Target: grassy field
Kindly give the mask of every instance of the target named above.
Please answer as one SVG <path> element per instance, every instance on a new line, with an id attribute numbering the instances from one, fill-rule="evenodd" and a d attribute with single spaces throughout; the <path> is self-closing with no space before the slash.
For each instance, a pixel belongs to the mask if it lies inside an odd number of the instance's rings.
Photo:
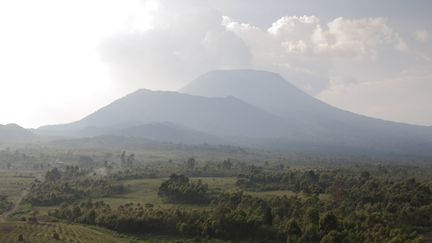
<path id="1" fill-rule="evenodd" d="M 47 207 L 39 207 L 27 208 L 30 206 L 22 203 L 15 211 L 16 216 L 0 224 L 0 243 L 13 242 L 18 242 L 18 237 L 22 234 L 26 242 L 131 242 L 131 239 L 126 236 L 121 237 L 108 230 L 86 226 L 53 222 L 47 217 L 48 210 L 55 209 L 57 206 Z M 181 204 L 172 204 L 164 203 L 158 195 L 158 190 L 161 183 L 169 178 L 160 178 L 156 179 L 143 179 L 125 180 L 121 182 L 128 188 L 126 193 L 109 197 L 98 198 L 92 200 L 102 200 L 114 207 L 127 203 L 153 204 L 155 207 L 170 208 L 168 207 L 201 208 L 206 208 L 206 206 Z M 0 183 L 6 186 L 1 187 L 1 191 L 17 203 L 24 190 L 29 188 L 31 182 L 38 177 L 35 175 L 0 172 Z M 200 178 L 190 178 L 191 181 L 195 181 L 200 180 L 204 183 L 208 184 L 211 191 L 219 191 L 226 192 L 238 190 L 235 185 L 236 181 L 235 177 L 204 177 Z M 174 242 L 179 239 L 174 235 L 172 239 L 168 236 L 161 236 L 143 235 L 135 242 Z M 281 195 L 292 196 L 297 194 L 290 191 L 269 191 L 265 192 L 245 192 L 245 193 L 261 197 L 268 197 L 274 195 Z M 35 213 L 39 220 L 39 224 L 31 224 L 19 221 L 11 221 L 18 219 L 22 216 L 28 216 L 30 212 Z M 53 240 L 54 231 L 59 234 L 61 240 Z M 222 242 L 220 241 L 210 241 L 213 242 Z"/>
<path id="2" fill-rule="evenodd" d="M 129 202 L 145 204 L 151 204 L 165 208 L 174 206 L 187 207 L 198 207 L 195 205 L 188 205 L 170 204 L 164 203 L 158 195 L 158 191 L 160 184 L 168 178 L 159 178 L 157 179 L 144 179 L 128 180 L 122 181 L 128 188 L 128 192 L 126 193 L 110 197 L 99 198 L 94 200 L 103 200 L 108 203 L 112 206 L 116 207 Z M 202 180 L 203 183 L 207 183 L 210 189 L 227 191 L 231 190 L 235 190 L 235 178 L 222 178 L 207 177 L 203 178 L 191 178 L 192 181 Z"/>
<path id="3" fill-rule="evenodd" d="M 77 225 L 58 223 L 47 223 L 31 224 L 23 222 L 10 222 L 6 223 L 0 223 L 0 242 L 7 243 L 18 242 L 19 235 L 23 235 L 24 242 L 40 243 L 57 242 L 102 242 L 106 243 L 115 242 L 129 242 L 129 240 L 115 236 L 105 231 L 101 231 L 88 227 Z M 59 240 L 52 239 L 55 231 L 59 236 Z"/>
<path id="4" fill-rule="evenodd" d="M 7 171 L 0 171 L 0 195 L 7 195 L 8 199 L 15 203 L 19 200 L 21 196 L 23 191 L 28 188 L 33 181 L 41 175 L 34 173 L 17 172 Z"/>
<path id="5" fill-rule="evenodd" d="M 199 205 L 173 204 L 164 203 L 158 195 L 158 190 L 161 183 L 169 178 L 159 178 L 157 179 L 146 179 L 126 180 L 122 182 L 128 187 L 128 192 L 126 193 L 114 196 L 95 199 L 96 200 L 102 200 L 114 207 L 116 207 L 122 204 L 129 202 L 145 204 L 152 204 L 155 206 L 166 208 L 173 207 L 204 207 Z M 191 181 L 195 181 L 200 180 L 204 183 L 208 184 L 210 190 L 226 192 L 233 191 L 237 189 L 235 185 L 236 181 L 235 177 L 200 177 L 196 178 L 190 178 Z M 284 196 L 284 195 L 288 197 L 297 195 L 301 197 L 304 194 L 285 190 L 278 190 L 272 191 L 255 192 L 247 191 L 244 193 L 259 197 Z M 319 198 L 324 198 L 327 196 L 323 194 Z"/>

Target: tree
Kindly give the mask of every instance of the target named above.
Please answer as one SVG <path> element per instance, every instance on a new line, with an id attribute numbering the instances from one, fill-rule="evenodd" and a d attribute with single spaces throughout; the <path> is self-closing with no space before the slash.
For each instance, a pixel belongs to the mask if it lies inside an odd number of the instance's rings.
<path id="1" fill-rule="evenodd" d="M 309 243 L 320 242 L 320 237 L 318 227 L 315 225 L 307 225 L 300 239 L 299 238 L 299 242 Z"/>
<path id="2" fill-rule="evenodd" d="M 264 215 L 263 220 L 264 224 L 268 225 L 272 225 L 273 218 L 272 214 L 271 209 L 272 208 L 268 207 L 264 210 Z"/>
<path id="3" fill-rule="evenodd" d="M 121 160 L 121 166 L 124 167 L 126 163 L 126 153 L 127 152 L 123 151 L 120 156 Z"/>
<path id="4" fill-rule="evenodd" d="M 131 168 L 132 167 L 134 162 L 135 162 L 135 156 L 134 154 L 130 154 L 127 158 L 127 159 L 126 163 L 127 167 Z"/>
<path id="5" fill-rule="evenodd" d="M 339 204 L 340 203 L 344 200 L 345 193 L 344 189 L 343 180 L 339 178 L 338 178 L 329 189 L 329 191 L 334 201 L 335 202 Z"/>
<path id="6" fill-rule="evenodd" d="M 222 164 L 223 169 L 231 169 L 232 167 L 232 163 L 230 159 L 227 159 L 223 161 Z"/>
<path id="7" fill-rule="evenodd" d="M 321 243 L 341 243 L 343 242 L 343 238 L 341 234 L 336 231 L 331 231 L 323 237 L 320 242 Z"/>
<path id="8" fill-rule="evenodd" d="M 60 240 L 59 234 L 56 232 L 54 232 L 52 236 L 52 239 L 56 240 Z"/>
<path id="9" fill-rule="evenodd" d="M 333 213 L 329 212 L 327 212 L 320 220 L 319 224 L 321 230 L 325 232 L 329 232 L 338 228 L 338 222 L 337 218 Z"/>
<path id="10" fill-rule="evenodd" d="M 190 182 L 188 177 L 182 175 L 172 174 L 169 180 L 165 181 L 161 184 L 159 188 L 158 195 L 164 200 L 168 202 L 179 203 L 206 203 L 209 201 L 208 188 L 208 184 L 203 184 L 201 180 L 198 180 L 198 182 Z"/>
<path id="11" fill-rule="evenodd" d="M 45 180 L 50 181 L 56 181 L 60 179 L 61 178 L 61 174 L 59 170 L 57 168 L 53 168 L 53 169 L 47 172 L 46 171 Z"/>
<path id="12" fill-rule="evenodd" d="M 186 167 L 189 169 L 193 170 L 196 164 L 196 162 L 195 158 L 192 157 L 188 159 L 186 163 Z"/>
<path id="13" fill-rule="evenodd" d="M 319 224 L 319 213 L 317 209 L 315 208 L 309 207 L 306 211 L 304 216 L 304 220 L 306 224 L 310 224 L 317 225 Z"/>
<path id="14" fill-rule="evenodd" d="M 362 171 L 360 177 L 362 181 L 365 181 L 369 180 L 370 176 L 370 173 L 367 171 Z"/>
<path id="15" fill-rule="evenodd" d="M 297 242 L 302 233 L 302 232 L 296 220 L 290 220 L 287 225 L 287 242 L 289 243 L 293 242 Z"/>

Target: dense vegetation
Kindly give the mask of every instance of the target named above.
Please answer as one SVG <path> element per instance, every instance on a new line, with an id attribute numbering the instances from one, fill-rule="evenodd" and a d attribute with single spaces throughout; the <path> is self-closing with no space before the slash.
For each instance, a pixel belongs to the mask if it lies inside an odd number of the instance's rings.
<path id="1" fill-rule="evenodd" d="M 263 154 L 257 155 L 242 151 L 235 158 L 217 157 L 207 153 L 204 160 L 201 153 L 157 155 L 140 151 L 102 151 L 86 150 L 82 151 L 42 150 L 21 148 L 0 151 L 0 166 L 8 177 L 10 188 L 14 188 L 15 192 L 1 191 L 18 204 L 21 195 L 25 195 L 19 206 L 6 215 L 16 215 L 17 220 L 25 218 L 27 225 L 34 221 L 38 227 L 48 221 L 53 224 L 76 223 L 98 226 L 139 238 L 148 235 L 168 236 L 177 239 L 194 239 L 198 242 L 213 239 L 254 242 L 427 242 L 432 231 L 432 170 L 425 162 L 401 165 L 396 163 L 373 162 L 357 163 L 363 158 L 325 157 L 294 155 L 283 157 Z M 11 209 L 9 201 L 4 196 L 1 201 L 6 203 L 4 208 Z"/>
<path id="2" fill-rule="evenodd" d="M 327 188 L 335 181 L 334 172 L 326 173 L 316 173 L 314 170 L 304 171 L 269 172 L 265 173 L 255 170 L 248 174 L 240 174 L 236 184 L 241 188 L 248 190 L 268 191 L 269 190 L 290 190 L 296 192 L 314 193 L 315 194 L 324 193 Z"/>
<path id="3" fill-rule="evenodd" d="M 0 214 L 1 214 L 6 211 L 10 209 L 11 207 L 12 209 L 13 203 L 9 201 L 5 195 L 0 195 Z"/>
<path id="4" fill-rule="evenodd" d="M 168 202 L 175 203 L 197 203 L 195 204 L 207 203 L 209 200 L 208 185 L 203 183 L 199 180 L 196 182 L 190 182 L 188 177 L 182 175 L 172 174 L 168 180 L 163 182 L 160 186 L 159 190 L 158 195 Z"/>
<path id="5" fill-rule="evenodd" d="M 298 189 L 309 193 L 301 197 L 276 196 L 265 198 L 248 195 L 242 192 L 222 193 L 213 199 L 206 209 L 169 209 L 155 208 L 149 205 L 126 204 L 114 209 L 103 202 L 90 202 L 76 203 L 62 207 L 51 212 L 52 216 L 74 222 L 100 225 L 120 232 L 139 233 L 180 234 L 194 237 L 251 240 L 264 239 L 273 241 L 308 242 L 424 242 L 419 234 L 432 228 L 432 195 L 430 186 L 412 179 L 405 179 L 371 176 L 367 171 L 357 174 L 338 171 L 307 172 L 283 172 L 282 175 L 293 175 L 292 184 L 306 184 Z M 197 202 L 185 200 L 185 194 L 195 198 L 206 194 L 195 193 L 206 187 L 202 184 L 189 182 L 187 177 L 180 175 L 172 175 L 169 180 L 163 182 L 160 188 L 160 196 L 171 198 L 172 202 Z M 285 178 L 278 173 L 255 172 L 255 176 L 250 178 L 267 178 L 267 180 L 277 181 L 273 178 Z M 321 199 L 318 195 L 321 191 L 330 193 L 331 199 Z M 256 183 L 263 179 L 251 180 Z M 284 184 L 285 179 L 278 182 Z M 242 175 L 239 180 L 245 179 Z"/>
<path id="6" fill-rule="evenodd" d="M 106 232 L 101 232 L 85 226 L 76 225 L 59 223 L 52 223 L 30 224 L 23 222 L 9 222 L 7 223 L 0 223 L 0 242 L 27 242 L 36 243 L 59 242 L 89 242 L 118 243 L 122 242 L 126 243 L 131 242 Z"/>
<path id="7" fill-rule="evenodd" d="M 120 193 L 125 191 L 124 185 L 103 179 L 92 178 L 86 175 L 88 172 L 84 170 L 80 170 L 77 166 L 68 166 L 64 172 L 62 172 L 55 168 L 47 172 L 45 176 L 45 180 L 43 181 L 36 180 L 31 186 L 29 192 L 23 200 L 34 205 L 56 205 L 65 202 L 72 202 L 79 199 L 86 198 L 101 197 Z"/>

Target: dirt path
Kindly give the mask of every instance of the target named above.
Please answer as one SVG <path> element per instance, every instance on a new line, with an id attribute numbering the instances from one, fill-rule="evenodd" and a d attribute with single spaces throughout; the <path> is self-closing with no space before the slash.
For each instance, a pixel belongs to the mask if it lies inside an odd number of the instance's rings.
<path id="1" fill-rule="evenodd" d="M 25 196 L 26 196 L 27 192 L 27 190 L 23 190 L 19 198 L 14 204 L 12 208 L 0 215 L 0 223 L 2 222 L 6 222 L 9 216 L 16 211 L 16 210 Z"/>

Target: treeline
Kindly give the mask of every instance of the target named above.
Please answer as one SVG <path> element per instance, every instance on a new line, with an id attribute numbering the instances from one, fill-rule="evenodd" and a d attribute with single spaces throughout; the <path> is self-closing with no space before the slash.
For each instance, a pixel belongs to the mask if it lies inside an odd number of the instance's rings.
<path id="1" fill-rule="evenodd" d="M 138 204 L 126 204 L 114 209 L 102 201 L 77 203 L 61 207 L 48 213 L 52 216 L 72 222 L 96 225 L 104 227 L 124 233 L 143 234 L 147 233 L 169 235 L 175 234 L 201 238 L 216 238 L 228 240 L 266 241 L 283 242 L 343 242 L 426 242 L 413 227 L 396 226 L 372 221 L 377 215 L 370 215 L 365 218 L 355 218 L 365 213 L 355 212 L 351 215 L 343 216 L 338 215 L 338 210 L 332 209 L 316 197 L 303 199 L 296 197 L 275 197 L 265 200 L 238 192 L 221 195 L 211 203 L 211 208 L 206 210 L 182 209 L 169 209 L 155 208 Z"/>
<path id="2" fill-rule="evenodd" d="M 45 176 L 45 180 L 43 181 L 36 180 L 31 186 L 28 193 L 23 200 L 23 201 L 36 206 L 42 206 L 57 205 L 64 202 L 72 202 L 79 199 L 86 198 L 91 198 L 108 196 L 124 192 L 125 188 L 124 185 L 116 182 L 98 178 L 93 178 L 89 176 L 88 177 L 89 171 L 81 170 L 76 166 L 68 166 L 65 171 L 61 171 L 55 168 L 47 172 Z"/>
<path id="3" fill-rule="evenodd" d="M 4 195 L 0 195 L 0 214 L 4 213 L 4 212 L 9 210 L 13 207 L 13 203 L 6 198 L 8 197 Z"/>
<path id="4" fill-rule="evenodd" d="M 191 182 L 188 177 L 182 175 L 172 174 L 169 179 L 165 181 L 160 185 L 159 189 L 158 194 L 162 199 L 163 201 L 171 203 L 186 203 L 201 204 L 210 202 L 210 197 L 207 184 L 203 184 L 201 180 L 199 180 L 196 182 Z"/>
<path id="5" fill-rule="evenodd" d="M 143 167 L 139 167 L 132 169 L 126 169 L 109 173 L 108 177 L 116 180 L 133 179 L 156 178 L 160 178 L 169 177 L 172 173 L 182 174 L 191 177 L 231 177 L 235 176 L 241 172 L 246 170 L 251 167 L 241 162 L 235 162 L 230 159 L 226 159 L 222 161 L 215 162 L 203 161 L 199 161 L 192 157 L 185 160 L 181 160 L 177 161 L 169 160 L 165 163 L 160 163 L 150 162 Z"/>
<path id="6" fill-rule="evenodd" d="M 114 209 L 102 201 L 94 202 L 89 201 L 81 203 L 75 203 L 49 212 L 49 215 L 72 222 L 90 224 L 101 226 L 124 233 L 141 234 L 149 233 L 154 234 L 173 235 L 173 234 L 193 237 L 204 238 L 239 239 L 270 239 L 275 240 L 285 238 L 277 233 L 273 228 L 261 225 L 263 216 L 259 215 L 255 215 L 253 220 L 243 212 L 235 211 L 226 214 L 223 212 L 232 211 L 228 207 L 222 204 L 218 207 L 216 201 L 211 209 L 207 210 L 189 209 L 177 209 L 173 208 L 167 209 L 148 207 L 138 204 L 126 204 Z"/>
<path id="7" fill-rule="evenodd" d="M 290 179 L 282 179 L 277 184 L 275 178 L 284 178 L 284 176 L 270 176 L 265 172 L 255 172 L 254 185 L 260 186 L 263 181 L 273 181 L 275 185 L 285 183 L 289 185 L 304 184 L 299 190 L 315 188 L 330 195 L 323 198 L 313 193 L 305 194 L 301 197 L 274 196 L 263 198 L 249 195 L 243 192 L 222 193 L 213 198 L 206 209 L 155 208 L 151 205 L 129 204 L 114 208 L 102 202 L 73 203 L 50 212 L 51 216 L 73 222 L 97 225 L 126 233 L 178 234 L 192 237 L 255 241 L 300 242 L 426 242 L 420 235 L 432 230 L 432 194 L 430 186 L 425 182 L 420 182 L 415 180 L 372 175 L 368 172 L 354 173 L 347 173 L 339 171 L 294 172 Z M 167 197 L 174 202 L 189 203 L 196 203 L 196 200 L 186 200 L 186 194 L 192 198 L 208 198 L 207 185 L 190 182 L 188 178 L 182 175 L 172 175 L 169 180 L 162 183 L 159 193 L 163 197 Z"/>
<path id="8" fill-rule="evenodd" d="M 246 190 L 257 191 L 284 190 L 290 190 L 295 192 L 316 193 L 314 194 L 324 193 L 329 186 L 334 182 L 336 174 L 335 172 L 316 172 L 312 170 L 306 171 L 296 171 L 274 172 L 276 171 L 268 172 L 257 171 L 255 170 L 247 174 L 242 174 L 238 175 L 238 179 L 236 185 L 241 188 Z"/>

